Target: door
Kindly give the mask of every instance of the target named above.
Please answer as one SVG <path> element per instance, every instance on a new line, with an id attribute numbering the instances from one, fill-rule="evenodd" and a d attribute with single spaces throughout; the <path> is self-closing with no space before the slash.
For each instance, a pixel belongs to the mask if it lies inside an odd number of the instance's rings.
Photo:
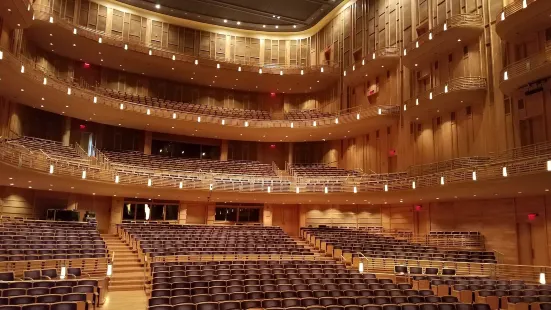
<path id="1" fill-rule="evenodd" d="M 530 223 L 517 223 L 517 235 L 518 241 L 517 239 L 518 249 L 518 263 L 522 265 L 532 265 L 533 261 L 533 251 L 532 244 L 531 227 Z"/>

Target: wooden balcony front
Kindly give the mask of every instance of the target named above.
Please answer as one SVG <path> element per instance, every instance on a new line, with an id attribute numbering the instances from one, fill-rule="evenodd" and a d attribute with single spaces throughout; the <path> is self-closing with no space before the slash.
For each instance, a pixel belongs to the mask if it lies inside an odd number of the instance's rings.
<path id="1" fill-rule="evenodd" d="M 496 33 L 503 39 L 510 42 L 521 41 L 527 33 L 533 32 L 546 29 L 551 26 L 551 1 L 541 0 L 516 0 L 503 8 L 496 18 Z"/>
<path id="2" fill-rule="evenodd" d="M 551 43 L 542 52 L 533 55 L 509 65 L 502 70 L 500 76 L 500 88 L 503 93 L 510 94 L 521 87 L 546 78 L 551 76 Z"/>
<path id="3" fill-rule="evenodd" d="M 386 47 L 375 51 L 369 56 L 357 61 L 351 66 L 343 72 L 345 83 L 351 85 L 362 83 L 366 77 L 376 77 L 395 67 L 399 62 L 400 55 L 398 47 L 394 46 L 395 47 Z"/>

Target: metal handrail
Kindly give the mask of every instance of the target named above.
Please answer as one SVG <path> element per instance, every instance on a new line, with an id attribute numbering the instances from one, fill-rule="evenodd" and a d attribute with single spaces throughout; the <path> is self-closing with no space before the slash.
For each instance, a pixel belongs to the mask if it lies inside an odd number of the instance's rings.
<path id="1" fill-rule="evenodd" d="M 51 6 L 34 3 L 35 15 L 35 19 L 45 21 L 49 21 L 50 17 L 55 16 L 54 22 L 71 31 L 77 28 L 77 34 L 88 38 L 97 41 L 101 38 L 103 44 L 107 44 L 123 48 L 127 50 L 143 53 L 148 55 L 172 59 L 189 63 L 195 63 L 196 60 L 201 61 L 201 65 L 216 67 L 218 63 L 223 68 L 223 64 L 230 65 L 232 69 L 238 69 L 235 66 L 241 65 L 241 71 L 258 72 L 259 68 L 263 69 L 263 73 L 274 74 L 280 74 L 280 70 L 286 70 L 285 74 L 330 73 L 337 73 L 340 71 L 338 63 L 332 63 L 328 61 L 324 63 L 312 65 L 271 64 L 265 64 L 236 60 L 231 60 L 224 58 L 209 55 L 209 57 L 199 54 L 194 55 L 163 48 L 155 44 L 143 42 L 144 38 L 137 40 L 92 29 L 79 25 L 57 14 Z"/>
<path id="2" fill-rule="evenodd" d="M 425 33 L 421 35 L 414 41 L 408 44 L 405 48 L 403 57 L 404 55 L 406 58 L 410 51 L 414 50 L 420 47 L 425 43 L 432 40 L 437 36 L 453 28 L 458 27 L 472 27 L 476 26 L 483 27 L 483 20 L 481 14 L 471 13 L 461 14 L 454 15 L 450 17 L 443 23 L 437 25 L 432 28 Z"/>
<path id="3" fill-rule="evenodd" d="M 551 63 L 551 43 L 548 43 L 543 51 L 520 60 L 510 64 L 502 69 L 500 76 L 500 83 L 502 83 L 513 78 L 520 76 L 550 63 Z"/>
<path id="4" fill-rule="evenodd" d="M 506 20 L 506 18 L 522 10 L 532 4 L 536 2 L 536 0 L 515 0 L 509 4 L 504 7 L 503 8 L 496 18 L 496 25 Z"/>
<path id="5" fill-rule="evenodd" d="M 394 56 L 396 57 L 400 57 L 399 47 L 395 46 L 390 46 L 388 47 L 384 47 L 376 50 L 369 56 L 371 57 L 365 57 L 359 60 L 357 60 L 352 64 L 349 66 L 349 70 L 351 67 L 353 70 L 358 68 L 359 67 L 368 63 L 376 60 L 381 57 L 390 57 Z"/>
<path id="6" fill-rule="evenodd" d="M 424 92 L 419 94 L 414 98 L 407 99 L 404 104 L 408 109 L 412 108 L 418 105 L 420 100 L 432 100 L 436 97 L 441 95 L 458 91 L 479 90 L 486 90 L 487 86 L 487 82 L 486 78 L 480 77 L 457 77 L 449 80 Z"/>

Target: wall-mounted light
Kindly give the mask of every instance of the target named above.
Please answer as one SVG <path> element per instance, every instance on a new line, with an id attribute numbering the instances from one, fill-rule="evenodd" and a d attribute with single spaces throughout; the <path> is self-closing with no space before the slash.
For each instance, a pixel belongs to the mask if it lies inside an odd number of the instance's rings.
<path id="1" fill-rule="evenodd" d="M 151 178 L 149 178 L 147 184 L 148 187 L 151 187 L 152 186 L 152 182 Z"/>
<path id="2" fill-rule="evenodd" d="M 445 181 L 444 176 L 441 176 L 440 181 L 440 185 L 444 185 L 445 183 Z"/>
<path id="3" fill-rule="evenodd" d="M 115 182 L 117 185 L 120 181 L 120 178 L 117 174 L 115 177 Z"/>
<path id="4" fill-rule="evenodd" d="M 49 168 L 49 173 L 52 174 L 54 173 L 54 166 L 52 163 Z"/>
<path id="5" fill-rule="evenodd" d="M 25 67 L 23 64 L 21 67 L 21 73 L 25 73 Z"/>
<path id="6" fill-rule="evenodd" d="M 128 50 L 128 46 L 126 43 L 124 46 L 125 51 L 126 50 Z"/>
<path id="7" fill-rule="evenodd" d="M 86 170 L 83 170 L 82 173 L 82 179 L 86 179 L 87 174 Z"/>
<path id="8" fill-rule="evenodd" d="M 360 262 L 358 266 L 359 273 L 363 273 L 364 271 L 364 263 L 362 262 Z"/>
<path id="9" fill-rule="evenodd" d="M 313 126 L 316 127 L 317 125 L 317 121 L 313 121 Z"/>
<path id="10" fill-rule="evenodd" d="M 45 76 L 43 79 L 43 85 L 47 85 L 47 79 Z"/>
<path id="11" fill-rule="evenodd" d="M 67 93 L 69 95 L 73 94 L 72 93 L 72 89 L 69 87 L 68 86 Z"/>
<path id="12" fill-rule="evenodd" d="M 96 104 L 97 102 L 97 98 L 95 95 L 93 98 L 93 103 Z"/>
<path id="13" fill-rule="evenodd" d="M 107 275 L 107 277 L 111 277 L 112 276 L 113 268 L 112 263 L 109 263 L 107 267 L 106 277 Z"/>
<path id="14" fill-rule="evenodd" d="M 221 124 L 224 125 L 225 125 L 225 121 L 226 120 L 222 119 Z"/>
<path id="15" fill-rule="evenodd" d="M 416 181 L 412 181 L 412 189 L 416 189 Z"/>
<path id="16" fill-rule="evenodd" d="M 325 186 L 324 191 L 325 194 L 328 194 L 328 188 L 329 187 Z"/>
<path id="17" fill-rule="evenodd" d="M 101 37 L 98 39 L 98 43 L 100 43 L 101 44 L 102 42 L 102 38 Z"/>
<path id="18" fill-rule="evenodd" d="M 502 170 L 502 175 L 503 177 L 507 177 L 508 175 L 507 171 L 507 167 L 503 167 Z"/>
<path id="19" fill-rule="evenodd" d="M 389 189 L 388 184 L 385 184 L 384 187 L 384 191 L 387 192 L 388 192 Z"/>
<path id="20" fill-rule="evenodd" d="M 357 188 L 355 185 L 353 188 L 353 193 L 357 194 L 355 193 L 357 193 Z"/>
<path id="21" fill-rule="evenodd" d="M 146 114 L 148 115 L 152 114 L 151 113 L 150 109 L 147 109 Z"/>
<path id="22" fill-rule="evenodd" d="M 197 117 L 197 122 L 201 122 L 201 117 L 199 117 L 201 116 Z"/>
<path id="23" fill-rule="evenodd" d="M 182 189 L 183 187 L 183 183 L 181 180 L 179 183 L 179 188 Z"/>
<path id="24" fill-rule="evenodd" d="M 299 194 L 300 193 L 300 189 L 297 185 L 296 189 L 296 193 Z"/>
<path id="25" fill-rule="evenodd" d="M 173 119 L 176 119 L 177 118 L 177 114 L 175 113 L 173 113 L 172 116 Z"/>
<path id="26" fill-rule="evenodd" d="M 475 181 L 477 180 L 477 173 L 478 172 L 474 171 L 472 173 L 472 180 Z"/>
<path id="27" fill-rule="evenodd" d="M 293 128 L 294 128 L 294 124 L 295 123 L 291 122 L 290 127 Z"/>
<path id="28" fill-rule="evenodd" d="M 267 188 L 267 192 L 270 193 L 271 193 L 271 188 L 269 185 Z"/>
<path id="29" fill-rule="evenodd" d="M 213 189 L 213 184 L 209 184 L 209 190 L 212 191 Z"/>

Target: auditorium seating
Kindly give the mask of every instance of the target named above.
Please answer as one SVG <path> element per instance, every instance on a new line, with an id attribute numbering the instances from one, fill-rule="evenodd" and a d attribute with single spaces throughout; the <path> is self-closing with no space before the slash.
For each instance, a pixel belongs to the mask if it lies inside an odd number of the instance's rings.
<path id="1" fill-rule="evenodd" d="M 289 174 L 299 177 L 341 177 L 360 176 L 362 173 L 358 171 L 344 169 L 330 166 L 323 164 L 294 164 L 289 166 Z"/>
<path id="2" fill-rule="evenodd" d="M 21 138 L 7 140 L 7 143 L 15 147 L 19 148 L 23 148 L 27 150 L 32 152 L 36 152 L 40 154 L 45 154 L 53 159 L 58 159 L 69 160 L 73 162 L 80 162 L 84 163 L 85 159 L 80 156 L 73 146 L 64 146 L 61 142 L 36 138 L 32 137 L 23 137 Z"/>
<path id="3" fill-rule="evenodd" d="M 254 161 L 226 161 L 199 159 L 192 159 L 168 157 L 153 155 L 146 155 L 140 152 L 118 152 L 104 151 L 104 153 L 110 161 L 113 168 L 123 170 L 128 169 L 127 165 L 135 166 L 142 169 L 145 168 L 175 172 L 182 171 L 225 174 L 229 174 L 251 176 L 275 176 L 272 165 L 264 164 Z M 190 176 L 191 181 L 194 176 Z"/>
<path id="4" fill-rule="evenodd" d="M 28 278 L 24 280 L 15 278 L 13 273 L 9 272 L 0 272 L 0 309 L 11 310 L 82 310 L 93 309 L 100 304 L 103 297 L 101 294 L 102 285 L 102 280 L 92 279 L 79 279 L 69 275 L 67 279 L 53 278 L 45 280 L 43 276 L 34 279 Z M 36 270 L 32 272 L 39 275 L 44 274 L 48 270 Z M 48 274 L 52 275 L 52 270 L 49 270 Z M 53 272 L 58 273 L 54 268 Z"/>
<path id="5" fill-rule="evenodd" d="M 187 103 L 176 101 L 145 96 L 135 95 L 107 88 L 97 88 L 98 92 L 106 96 L 116 99 L 142 105 L 159 108 L 174 110 L 188 113 L 204 115 L 211 115 L 220 117 L 233 118 L 256 120 L 270 120 L 271 117 L 268 111 L 242 109 L 221 107 L 217 106 Z"/>
<path id="6" fill-rule="evenodd" d="M 333 228 L 321 227 L 323 228 L 301 228 L 302 231 L 310 234 L 332 246 L 334 248 L 343 252 L 352 253 L 354 257 L 361 253 L 367 257 L 421 260 L 453 261 L 462 262 L 496 263 L 494 252 L 478 251 L 456 250 L 442 250 L 434 246 L 427 246 L 415 243 L 411 243 L 404 239 L 398 239 L 391 235 L 377 234 L 355 229 Z"/>
<path id="7" fill-rule="evenodd" d="M 153 257 L 160 256 L 183 255 L 243 254 L 274 254 L 297 255 L 312 255 L 313 253 L 304 247 L 300 246 L 279 227 L 246 226 L 216 226 L 194 225 L 148 224 L 131 224 L 125 223 L 118 226 L 125 234 L 143 254 Z"/>
<path id="8" fill-rule="evenodd" d="M 96 258 L 107 257 L 107 251 L 105 243 L 100 236 L 95 226 L 87 223 L 77 222 L 68 222 L 36 221 L 32 220 L 10 221 L 3 220 L 0 224 L 0 261 L 46 260 L 55 259 Z"/>
<path id="9" fill-rule="evenodd" d="M 391 279 L 378 279 L 374 274 L 362 273 L 348 269 L 343 265 L 334 261 L 311 261 L 295 260 L 263 261 L 248 260 L 244 261 L 170 262 L 152 263 L 151 296 L 149 303 L 149 310 L 172 309 L 222 310 L 258 308 L 273 309 L 378 309 L 437 310 L 471 309 L 467 305 L 458 307 L 458 298 L 454 296 L 436 296 L 432 290 L 416 290 L 408 283 L 395 284 Z M 476 309 L 489 309 L 489 307 L 475 304 Z"/>
<path id="10" fill-rule="evenodd" d="M 320 110 L 311 109 L 309 110 L 294 110 L 285 112 L 285 119 L 290 120 L 306 120 L 313 119 L 328 118 L 332 118 L 336 117 L 336 114 L 334 113 L 320 111 Z"/>

